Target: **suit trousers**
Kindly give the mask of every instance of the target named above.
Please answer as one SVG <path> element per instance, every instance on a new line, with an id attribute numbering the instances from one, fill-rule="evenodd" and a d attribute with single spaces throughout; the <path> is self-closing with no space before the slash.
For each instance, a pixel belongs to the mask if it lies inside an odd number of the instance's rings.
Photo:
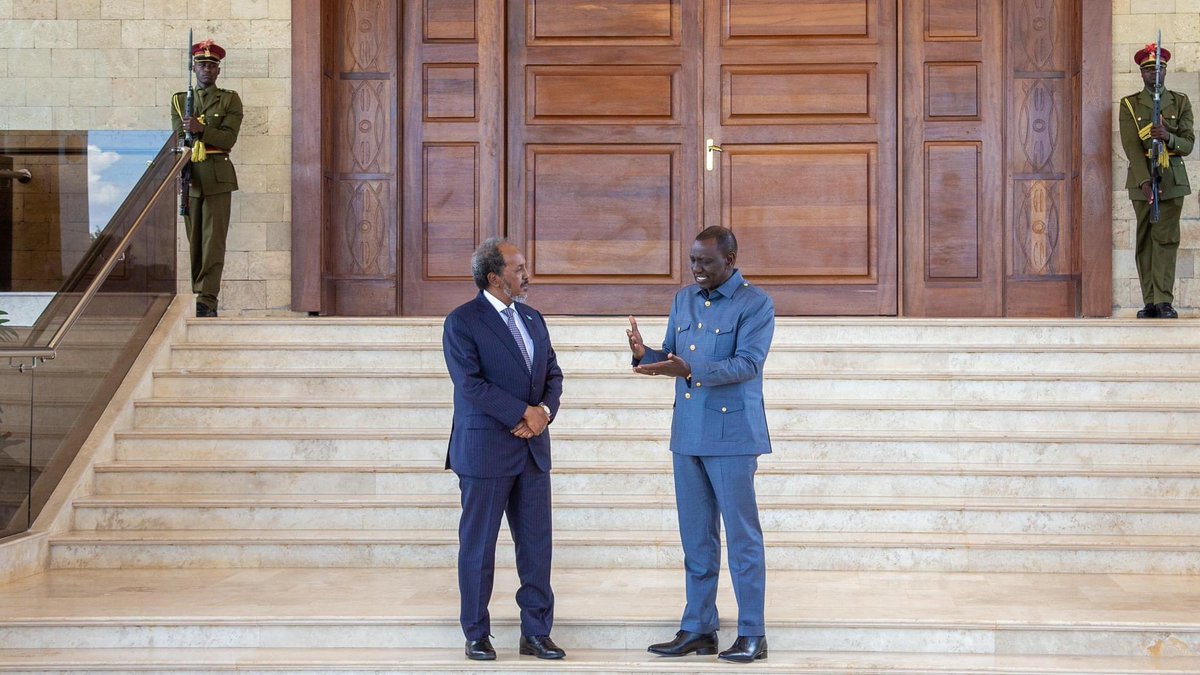
<path id="1" fill-rule="evenodd" d="M 716 599 L 721 561 L 720 520 L 724 521 L 727 538 L 728 561 L 739 611 L 738 636 L 765 636 L 764 606 L 765 596 L 765 553 L 754 488 L 754 477 L 757 467 L 757 455 L 711 456 L 692 456 L 673 453 L 675 487 L 680 533 L 683 546 L 686 584 L 686 605 L 680 625 L 681 630 L 703 633 L 716 631 L 720 627 Z"/>
<path id="2" fill-rule="evenodd" d="M 204 196 L 189 196 L 189 215 L 185 217 L 186 232 L 189 241 L 192 289 L 197 295 L 197 302 L 213 310 L 217 310 L 226 249 L 226 241 L 230 217 L 232 191 Z"/>
<path id="3" fill-rule="evenodd" d="M 1150 205 L 1148 201 L 1133 201 L 1137 222 L 1135 257 L 1144 304 L 1173 303 L 1173 285 L 1175 280 L 1177 251 L 1180 243 L 1180 220 L 1184 198 L 1180 197 L 1173 199 L 1163 199 L 1160 203 L 1159 223 L 1149 223 Z"/>
<path id="4" fill-rule="evenodd" d="M 550 584 L 552 541 L 550 473 L 539 471 L 533 457 L 529 456 L 520 475 L 490 478 L 459 477 L 462 507 L 459 529 L 458 575 L 460 594 L 460 621 L 465 637 L 474 641 L 490 635 L 491 628 L 488 607 L 493 588 L 496 545 L 502 515 L 506 516 L 515 546 L 517 568 L 520 585 L 515 597 L 520 610 L 521 633 L 527 636 L 549 636 L 553 620 L 554 597 Z"/>

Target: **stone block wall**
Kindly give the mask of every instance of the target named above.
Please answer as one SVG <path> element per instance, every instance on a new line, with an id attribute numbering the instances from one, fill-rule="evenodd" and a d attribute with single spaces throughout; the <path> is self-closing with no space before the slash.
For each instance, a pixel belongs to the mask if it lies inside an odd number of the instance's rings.
<path id="1" fill-rule="evenodd" d="M 217 86 L 237 90 L 245 106 L 245 120 L 234 154 L 241 190 L 235 195 L 221 303 L 226 315 L 289 313 L 290 281 L 291 0 L 208 0 L 199 3 L 176 0 L 0 0 L 0 129 L 21 130 L 157 129 L 170 130 L 169 105 L 171 94 L 187 86 L 184 51 L 189 28 L 194 29 L 196 41 L 210 37 L 229 51 Z M 180 290 L 189 291 L 186 240 L 180 224 Z"/>
<path id="2" fill-rule="evenodd" d="M 1136 51 L 1155 39 L 1157 31 L 1161 28 L 1163 43 L 1172 53 L 1166 83 L 1168 88 L 1187 94 L 1195 107 L 1200 101 L 1200 0 L 1113 0 L 1113 93 L 1116 98 L 1112 112 L 1113 138 L 1113 162 L 1114 316 L 1130 316 L 1143 305 L 1134 258 L 1136 219 L 1124 186 L 1128 164 L 1120 144 L 1117 105 L 1119 98 L 1140 90 L 1144 86 L 1132 56 Z M 1200 317 L 1200 151 L 1185 158 L 1194 192 L 1184 202 L 1175 289 L 1175 305 L 1183 317 Z"/>

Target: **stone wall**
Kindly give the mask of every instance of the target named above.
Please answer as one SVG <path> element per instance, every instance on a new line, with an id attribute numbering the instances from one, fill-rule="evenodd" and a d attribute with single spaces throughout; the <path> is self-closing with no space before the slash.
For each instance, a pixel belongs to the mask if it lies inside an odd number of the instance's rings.
<path id="1" fill-rule="evenodd" d="M 235 196 L 222 302 L 226 314 L 286 314 L 290 297 L 290 12 L 291 0 L 208 0 L 202 4 L 168 0 L 0 0 L 0 114 L 0 129 L 168 129 L 168 97 L 181 88 L 183 73 L 179 51 L 191 26 L 199 39 L 211 37 L 229 50 L 219 85 L 239 91 L 246 106 L 246 118 L 235 154 L 242 190 Z M 1118 96 L 1136 91 L 1142 84 L 1130 57 L 1162 27 L 1164 42 L 1173 52 L 1168 85 L 1200 101 L 1200 0 L 1113 0 L 1113 87 Z M 1123 188 L 1126 163 L 1117 138 L 1116 107 L 1113 111 L 1114 191 L 1114 313 L 1125 316 L 1141 305 L 1133 257 L 1134 215 Z M 1200 197 L 1186 199 L 1175 302 L 1188 315 L 1200 314 Z M 1187 159 L 1195 180 L 1200 180 L 1200 163 L 1195 155 Z M 180 252 L 186 253 L 186 242 L 180 234 Z"/>
<path id="2" fill-rule="evenodd" d="M 199 3 L 176 0 L 0 0 L 0 129 L 157 129 L 170 130 L 168 102 L 172 93 L 185 88 L 184 51 L 189 28 L 194 29 L 196 41 L 210 37 L 229 51 L 217 85 L 239 91 L 245 106 L 245 120 L 234 153 L 241 190 L 235 195 L 221 303 L 227 315 L 287 313 L 290 301 L 291 0 L 208 0 Z M 188 291 L 187 244 L 180 227 L 181 290 Z"/>
<path id="3" fill-rule="evenodd" d="M 1200 0 L 1113 0 L 1113 89 L 1114 97 L 1122 97 L 1140 90 L 1144 85 L 1132 57 L 1135 52 L 1154 39 L 1158 29 L 1162 30 L 1163 43 L 1172 53 L 1166 84 L 1169 88 L 1187 94 L 1195 106 L 1200 100 Z M 1143 305 L 1134 258 L 1136 219 L 1124 186 L 1128 164 L 1121 147 L 1118 131 L 1117 105 L 1113 105 L 1113 153 L 1114 315 L 1129 316 Z M 1194 188 L 1193 195 L 1185 199 L 1183 212 L 1175 289 L 1175 305 L 1186 318 L 1200 315 L 1200 192 Z M 1200 188 L 1200 152 L 1185 158 L 1192 184 Z"/>

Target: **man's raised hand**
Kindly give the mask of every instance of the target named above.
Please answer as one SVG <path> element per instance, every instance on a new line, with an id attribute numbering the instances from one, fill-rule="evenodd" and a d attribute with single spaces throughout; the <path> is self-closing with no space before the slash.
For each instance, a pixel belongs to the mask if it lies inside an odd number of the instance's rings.
<path id="1" fill-rule="evenodd" d="M 636 319 L 632 316 L 629 316 L 630 328 L 626 332 L 632 354 L 634 358 L 639 360 L 643 358 L 645 354 L 645 349 L 643 340 L 637 325 Z"/>

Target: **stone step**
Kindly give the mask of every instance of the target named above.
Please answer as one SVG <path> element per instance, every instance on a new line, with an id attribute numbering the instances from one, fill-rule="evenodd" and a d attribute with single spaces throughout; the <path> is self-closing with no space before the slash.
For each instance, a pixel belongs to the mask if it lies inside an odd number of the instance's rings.
<path id="1" fill-rule="evenodd" d="M 1128 535 L 959 534 L 934 532 L 817 532 L 768 530 L 764 533 L 768 570 L 799 570 L 1089 573 L 1194 574 L 1200 572 L 1200 537 Z M 148 530 L 78 531 L 55 537 L 50 544 L 50 564 L 57 569 L 262 567 L 405 568 L 454 567 L 458 550 L 457 531 L 449 530 Z M 557 531 L 554 537 L 554 568 L 643 568 L 682 569 L 683 555 L 677 530 Z M 511 538 L 501 533 L 496 565 L 507 570 L 516 568 Z"/>
<path id="2" fill-rule="evenodd" d="M 770 455 L 760 460 L 755 482 L 758 495 L 852 496 L 857 495 L 919 497 L 924 496 L 1120 498 L 1134 498 L 1152 495 L 1168 499 L 1200 499 L 1200 466 L 1149 467 L 1144 465 L 1108 465 L 1104 466 L 981 464 L 870 464 L 789 461 Z M 95 466 L 95 493 L 102 495 L 228 494 L 341 495 L 345 496 L 443 494 L 457 490 L 457 479 L 439 463 L 351 462 L 322 460 L 297 462 L 210 461 L 206 462 L 114 462 Z M 669 461 L 649 461 L 636 464 L 557 461 L 552 474 L 553 490 L 569 494 L 624 494 L 673 495 L 675 486 Z"/>
<path id="3" fill-rule="evenodd" d="M 937 430 L 906 432 L 861 430 L 825 430 L 771 431 L 774 456 L 811 461 L 948 463 L 1091 464 L 1141 464 L 1154 467 L 1189 465 L 1196 460 L 1195 449 L 1200 443 L 1200 434 L 1162 434 L 1149 429 L 1125 434 L 1090 431 L 1012 431 L 980 432 Z M 116 434 L 116 458 L 123 460 L 160 461 L 284 461 L 307 460 L 334 461 L 436 462 L 445 460 L 449 427 L 367 430 L 348 428 L 314 429 L 307 426 L 298 429 L 261 427 L 239 430 L 223 428 L 135 430 Z M 667 430 L 622 429 L 553 429 L 554 461 L 660 461 L 669 458 Z"/>
<path id="4" fill-rule="evenodd" d="M 761 495 L 758 502 L 763 530 L 784 531 L 901 532 L 918 531 L 967 533 L 1126 534 L 1200 536 L 1200 500 L 1150 498 L 1144 499 L 1115 499 L 936 497 Z M 439 495 L 396 495 L 380 496 L 223 494 L 214 496 L 186 495 L 90 496 L 75 500 L 74 527 L 81 530 L 182 529 L 390 529 L 401 527 L 455 530 L 461 509 L 456 492 Z M 567 494 L 554 494 L 554 527 L 559 532 L 610 529 L 674 529 L 677 525 L 674 496 Z"/>
<path id="5" fill-rule="evenodd" d="M 809 429 L 848 430 L 872 429 L 911 432 L 926 430 L 991 431 L 1028 431 L 1041 429 L 1128 432 L 1151 430 L 1164 434 L 1200 434 L 1200 407 L 1195 403 L 1154 404 L 997 401 L 987 402 L 866 400 L 776 400 L 767 402 L 767 423 L 772 432 Z M 388 429 L 420 426 L 450 427 L 453 412 L 445 403 L 425 401 L 281 401 L 254 398 L 196 402 L 183 399 L 155 399 L 135 402 L 135 426 L 141 429 L 221 427 L 231 429 L 270 427 L 299 428 L 347 427 L 363 429 Z M 670 429 L 672 413 L 672 399 L 587 400 L 576 397 L 558 412 L 551 433 L 564 429 L 623 428 L 634 422 L 648 429 Z"/>
<path id="6" fill-rule="evenodd" d="M 462 659 L 455 569 L 311 569 L 269 568 L 260 570 L 57 570 L 0 587 L 0 644 L 28 649 L 263 648 L 398 648 L 414 645 L 448 651 L 450 659 Z M 1200 649 L 1200 590 L 1185 576 L 1089 574 L 1085 575 L 886 572 L 797 572 L 774 569 L 769 576 L 766 612 L 771 649 L 780 651 L 881 652 L 1148 657 L 1194 656 Z M 681 570 L 621 569 L 555 570 L 556 618 L 552 636 L 567 650 L 599 643 L 615 650 L 636 650 L 674 635 L 683 601 L 683 576 Z M 495 644 L 508 649 L 517 641 L 516 573 L 501 569 L 491 604 Z M 724 613 L 722 644 L 732 640 L 736 613 L 727 574 L 722 576 L 718 602 Z"/>
<path id="7" fill-rule="evenodd" d="M 861 372 L 865 370 L 920 372 L 930 371 L 1044 373 L 1122 372 L 1132 376 L 1144 370 L 1146 363 L 1171 363 L 1176 372 L 1200 371 L 1200 346 L 1165 347 L 1158 343 L 1131 344 L 1126 347 L 1085 345 L 1037 346 L 975 345 L 861 345 L 780 342 L 772 346 L 765 368 L 817 372 Z M 171 350 L 170 367 L 174 369 L 275 370 L 350 369 L 397 370 L 446 368 L 441 343 L 297 344 L 197 342 L 178 345 Z M 555 345 L 558 362 L 565 372 L 602 369 L 628 373 L 632 361 L 622 335 L 620 342 Z"/>
<path id="8" fill-rule="evenodd" d="M 1096 319 L 1045 320 L 995 319 L 799 318 L 777 317 L 774 343 L 801 342 L 856 344 L 888 343 L 893 344 L 962 343 L 1045 345 L 1076 344 L 1126 344 L 1193 345 L 1200 319 L 1149 323 L 1132 320 Z M 242 342 L 262 344 L 311 343 L 342 344 L 392 342 L 441 342 L 443 318 L 355 318 L 339 319 L 323 317 L 319 319 L 298 318 L 188 320 L 188 342 Z M 623 317 L 552 317 L 546 319 L 555 345 L 593 341 L 600 336 L 609 335 L 612 341 L 623 344 L 628 321 Z M 659 344 L 665 331 L 666 317 L 641 317 L 637 322 L 648 344 Z"/>
<path id="9" fill-rule="evenodd" d="M 422 672 L 520 674 L 558 669 L 574 672 L 623 673 L 723 673 L 760 671 L 796 673 L 874 673 L 880 675 L 924 675 L 943 672 L 964 675 L 1027 675 L 1037 673 L 1108 675 L 1193 675 L 1200 670 L 1200 657 L 999 656 L 987 654 L 938 654 L 781 651 L 771 646 L 768 660 L 743 669 L 708 656 L 665 659 L 646 653 L 645 649 L 609 650 L 570 648 L 567 661 L 551 665 L 518 655 L 516 647 L 497 645 L 497 662 L 467 664 L 457 649 L 350 648 L 242 649 L 216 647 L 205 649 L 102 649 L 0 650 L 0 672 L 141 673 L 230 672 L 279 675 L 356 671 L 374 673 Z"/>
<path id="10" fill-rule="evenodd" d="M 764 395 L 768 401 L 789 398 L 801 391 L 806 398 L 845 400 L 862 399 L 937 400 L 1041 400 L 1160 403 L 1200 400 L 1200 377 L 1192 373 L 1144 376 L 1114 373 L 1015 375 L 1004 373 L 980 373 L 976 374 L 889 372 L 834 373 L 773 370 L 769 368 L 764 372 Z M 330 399 L 347 400 L 414 399 L 452 401 L 452 384 L 444 368 L 432 370 L 384 371 L 271 371 L 173 370 L 154 373 L 154 396 L 163 398 L 206 399 L 236 398 L 250 394 L 264 398 L 295 400 Z M 643 398 L 652 392 L 669 397 L 675 382 L 666 378 L 635 378 L 627 371 L 593 371 L 568 372 L 570 390 L 594 398 L 621 398 L 629 395 L 632 386 Z"/>

